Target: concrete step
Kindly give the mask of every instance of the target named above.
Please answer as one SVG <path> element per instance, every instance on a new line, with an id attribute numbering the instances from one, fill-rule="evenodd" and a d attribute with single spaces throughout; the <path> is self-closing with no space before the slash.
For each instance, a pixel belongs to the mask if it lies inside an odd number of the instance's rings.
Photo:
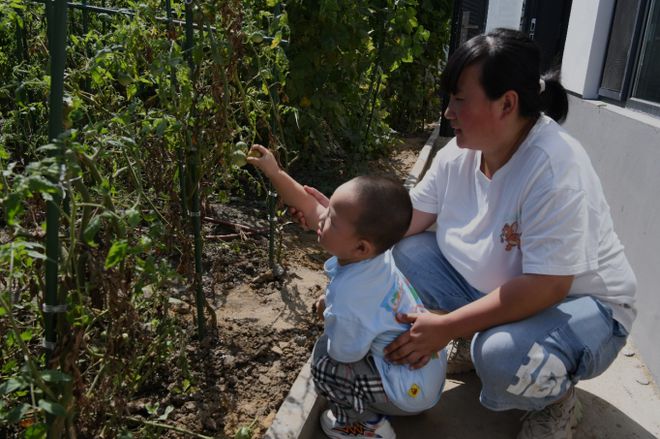
<path id="1" fill-rule="evenodd" d="M 584 417 L 575 432 L 575 439 L 623 439 L 627 438 L 646 439 L 660 438 L 660 394 L 657 386 L 630 342 L 607 371 L 595 379 L 580 382 L 577 387 L 577 394 L 583 405 Z M 441 400 L 433 409 L 417 416 L 392 418 L 392 424 L 399 438 L 486 439 L 497 439 L 514 438 L 520 427 L 521 418 L 524 412 L 515 410 L 494 413 L 479 404 L 480 381 L 474 372 L 448 378 Z M 307 363 L 301 372 L 265 437 L 271 439 L 326 439 L 319 426 L 319 415 L 326 407 L 325 401 L 316 395 Z"/>

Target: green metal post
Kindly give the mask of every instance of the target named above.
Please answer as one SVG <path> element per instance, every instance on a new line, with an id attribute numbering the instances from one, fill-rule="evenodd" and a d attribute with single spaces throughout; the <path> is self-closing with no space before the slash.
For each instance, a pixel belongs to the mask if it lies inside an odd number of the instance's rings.
<path id="1" fill-rule="evenodd" d="M 83 35 L 87 35 L 89 28 L 89 12 L 87 6 L 87 0 L 82 0 L 83 9 L 82 16 Z"/>
<path id="2" fill-rule="evenodd" d="M 182 215 L 187 215 L 188 210 L 187 205 L 186 176 L 185 153 L 185 146 L 180 144 L 177 148 L 177 155 L 179 178 L 179 186 L 181 202 L 181 209 Z M 171 4 L 171 0 L 165 0 L 166 13 L 168 26 L 168 30 L 170 39 L 174 39 L 174 28 Z M 174 95 L 177 89 L 177 81 L 174 67 L 170 67 L 170 73 L 171 87 Z"/>
<path id="3" fill-rule="evenodd" d="M 204 311 L 204 307 L 205 299 L 203 295 L 202 282 L 202 255 L 201 222 L 198 169 L 200 160 L 199 151 L 196 139 L 192 137 L 191 125 L 187 123 L 186 132 L 186 140 L 190 156 L 189 167 L 192 194 L 191 195 L 191 208 L 190 217 L 192 218 L 195 246 L 195 281 L 198 334 L 200 340 L 204 338 L 206 334 Z M 185 9 L 185 19 L 186 23 L 185 28 L 186 39 L 184 48 L 192 77 L 195 69 L 192 53 L 194 36 L 193 32 L 192 9 L 191 1 L 186 0 Z M 191 108 L 191 119 L 194 124 L 195 116 L 195 109 Z"/>
<path id="4" fill-rule="evenodd" d="M 103 34 L 105 34 L 107 33 L 107 24 L 106 20 L 103 20 L 103 26 L 102 24 Z M 104 9 L 106 5 L 106 0 L 102 0 L 101 3 L 101 5 Z"/>
<path id="5" fill-rule="evenodd" d="M 66 0 L 54 0 L 48 18 L 48 23 L 51 83 L 49 101 L 49 139 L 55 140 L 63 130 L 63 112 L 64 74 L 66 51 L 66 39 L 67 7 Z M 56 307 L 58 298 L 59 230 L 60 219 L 59 214 L 58 199 L 47 202 L 46 239 L 45 290 L 45 303 L 47 307 Z M 46 358 L 48 363 L 56 342 L 56 314 L 49 308 L 44 314 L 45 324 L 45 336 Z M 54 154 L 60 155 L 61 151 Z"/>
<path id="6" fill-rule="evenodd" d="M 87 38 L 86 37 L 89 31 L 89 12 L 87 8 L 87 0 L 81 0 L 84 8 L 82 14 L 82 29 L 83 37 Z M 87 74 L 83 82 L 82 87 L 85 92 L 89 92 L 91 88 L 91 80 Z M 85 52 L 85 57 L 89 57 L 89 43 L 85 41 L 84 54 Z"/>

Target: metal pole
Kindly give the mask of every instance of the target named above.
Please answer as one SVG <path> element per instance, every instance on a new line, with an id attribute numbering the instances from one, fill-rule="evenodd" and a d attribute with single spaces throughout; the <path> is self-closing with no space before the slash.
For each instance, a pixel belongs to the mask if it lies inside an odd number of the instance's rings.
<path id="1" fill-rule="evenodd" d="M 89 31 L 89 11 L 86 9 L 87 5 L 87 0 L 83 0 L 82 2 L 85 7 L 82 12 L 82 33 L 83 37 L 86 37 Z M 91 82 L 90 78 L 87 74 L 83 82 L 82 87 L 85 92 L 89 92 L 91 88 Z M 89 57 L 89 44 L 86 39 L 84 51 L 86 57 Z"/>
<path id="2" fill-rule="evenodd" d="M 187 204 L 186 178 L 185 149 L 185 145 L 179 145 L 177 148 L 177 155 L 179 178 L 179 186 L 181 202 L 181 211 L 182 215 L 187 216 L 188 211 Z M 165 4 L 168 24 L 168 36 L 170 40 L 174 40 L 175 38 L 171 4 L 171 0 L 165 0 Z M 177 88 L 177 81 L 174 67 L 170 67 L 170 75 L 172 94 L 175 95 Z M 186 223 L 184 218 L 184 223 Z"/>
<path id="3" fill-rule="evenodd" d="M 192 218 L 195 246 L 195 294 L 197 313 L 198 336 L 200 340 L 204 338 L 206 334 L 204 311 L 205 299 L 203 295 L 202 282 L 202 251 L 201 228 L 201 220 L 199 190 L 198 166 L 200 161 L 199 150 L 196 137 L 193 137 L 190 124 L 186 125 L 186 140 L 190 155 L 189 160 L 189 168 L 192 194 L 191 195 L 191 208 L 190 217 Z M 190 74 L 193 81 L 195 67 L 192 52 L 194 41 L 191 0 L 185 0 L 185 33 L 186 37 L 185 42 L 184 51 L 189 64 Z M 195 124 L 195 109 L 193 105 L 190 121 Z"/>
<path id="4" fill-rule="evenodd" d="M 52 142 L 63 130 L 63 113 L 64 75 L 66 51 L 66 40 L 67 6 L 65 0 L 53 0 L 48 18 L 48 25 L 51 81 L 49 101 L 49 138 Z M 46 308 L 44 313 L 45 329 L 46 364 L 48 363 L 56 342 L 56 334 L 55 330 L 56 320 L 55 308 L 58 304 L 58 275 L 59 253 L 59 199 L 55 198 L 47 203 L 46 238 L 45 289 L 45 302 Z M 55 151 L 55 157 L 60 157 L 63 151 Z"/>

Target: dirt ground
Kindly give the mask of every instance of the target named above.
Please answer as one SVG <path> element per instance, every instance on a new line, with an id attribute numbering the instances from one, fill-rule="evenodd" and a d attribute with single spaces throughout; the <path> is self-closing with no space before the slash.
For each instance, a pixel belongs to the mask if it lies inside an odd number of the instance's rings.
<path id="1" fill-rule="evenodd" d="M 207 299 L 214 312 L 217 324 L 203 344 L 192 342 L 187 348 L 191 366 L 192 384 L 187 392 L 171 392 L 161 397 L 147 396 L 130 404 L 134 417 L 145 417 L 146 406 L 158 403 L 160 415 L 168 405 L 171 411 L 163 423 L 211 437 L 234 437 L 240 427 L 252 424 L 252 437 L 259 438 L 267 430 L 322 330 L 322 324 L 312 315 L 312 304 L 324 291 L 326 279 L 321 268 L 328 255 L 317 245 L 315 231 L 304 231 L 292 223 L 282 224 L 281 264 L 286 272 L 276 279 L 268 265 L 268 234 L 262 232 L 267 226 L 263 205 L 236 199 L 227 204 L 212 206 L 212 218 L 205 221 L 205 269 L 204 285 Z M 365 167 L 366 172 L 394 176 L 404 181 L 431 131 L 402 138 L 389 157 L 369 162 Z M 181 431 L 155 428 L 154 433 L 166 437 L 191 437 Z M 183 314 L 191 314 L 190 306 L 182 302 L 176 309 Z"/>

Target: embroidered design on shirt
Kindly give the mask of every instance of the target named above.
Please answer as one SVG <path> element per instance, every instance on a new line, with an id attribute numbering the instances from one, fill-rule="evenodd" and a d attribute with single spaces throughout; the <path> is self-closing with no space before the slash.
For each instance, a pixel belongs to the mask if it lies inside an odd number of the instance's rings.
<path id="1" fill-rule="evenodd" d="M 416 290 L 412 285 L 408 279 L 402 275 L 403 281 L 408 289 L 418 305 L 422 303 L 420 298 Z"/>
<path id="2" fill-rule="evenodd" d="M 395 314 L 398 312 L 401 302 L 403 294 L 402 293 L 403 289 L 400 283 L 394 286 L 386 296 L 382 303 L 381 302 L 381 307 Z"/>
<path id="3" fill-rule="evenodd" d="M 511 251 L 515 246 L 520 250 L 521 237 L 518 231 L 518 223 L 519 222 L 515 221 L 511 224 L 506 223 L 502 229 L 500 236 L 500 243 L 506 243 L 505 251 Z"/>
<path id="4" fill-rule="evenodd" d="M 408 389 L 407 393 L 410 397 L 415 398 L 418 396 L 420 389 L 420 387 L 416 384 L 413 383 L 409 389 Z"/>

